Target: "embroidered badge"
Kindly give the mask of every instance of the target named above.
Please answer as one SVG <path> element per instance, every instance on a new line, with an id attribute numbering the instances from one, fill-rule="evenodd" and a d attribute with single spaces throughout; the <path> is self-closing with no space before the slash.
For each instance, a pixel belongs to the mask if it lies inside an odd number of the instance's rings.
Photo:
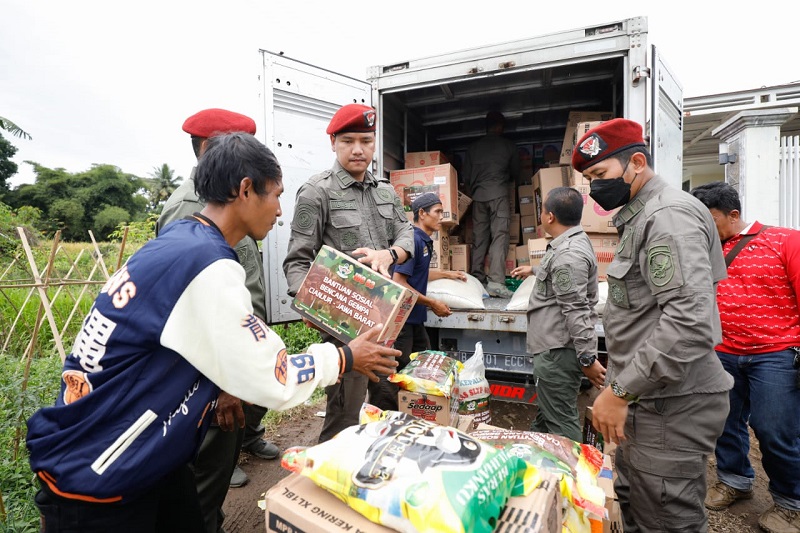
<path id="1" fill-rule="evenodd" d="M 276 358 L 274 374 L 276 379 L 280 384 L 285 385 L 287 378 L 287 369 L 288 365 L 287 358 L 287 353 L 285 349 L 281 349 L 277 355 Z"/>
<path id="2" fill-rule="evenodd" d="M 591 159 L 595 157 L 607 148 L 607 144 L 596 134 L 592 134 L 579 145 L 578 149 L 584 158 Z"/>
<path id="3" fill-rule="evenodd" d="M 608 285 L 608 298 L 614 305 L 625 308 L 629 308 L 630 306 L 627 291 L 624 280 L 615 279 L 609 276 L 607 279 Z"/>
<path id="4" fill-rule="evenodd" d="M 376 194 L 381 201 L 385 202 L 389 202 L 394 203 L 395 198 L 391 191 L 387 189 L 383 188 L 376 188 Z"/>
<path id="5" fill-rule="evenodd" d="M 341 237 L 341 241 L 345 249 L 351 249 L 355 248 L 358 241 L 358 236 L 356 232 L 350 231 L 343 232 Z"/>
<path id="6" fill-rule="evenodd" d="M 84 397 L 91 392 L 93 388 L 86 373 L 75 370 L 69 370 L 62 373 L 62 379 L 65 384 L 64 398 L 63 399 L 65 404 L 69 404 Z"/>
<path id="7" fill-rule="evenodd" d="M 308 230 L 312 228 L 318 218 L 318 210 L 315 206 L 307 204 L 301 204 L 296 207 L 293 223 L 296 229 L 303 230 Z"/>
<path id="8" fill-rule="evenodd" d="M 671 281 L 675 273 L 675 266 L 671 249 L 668 245 L 659 245 L 653 247 L 648 250 L 648 268 L 650 280 L 656 287 L 662 287 Z"/>
<path id="9" fill-rule="evenodd" d="M 568 267 L 561 267 L 556 270 L 554 274 L 554 282 L 556 286 L 561 293 L 566 293 L 573 289 L 574 283 L 571 274 L 571 269 Z"/>
<path id="10" fill-rule="evenodd" d="M 344 200 L 330 200 L 329 206 L 331 210 L 352 210 L 357 209 L 356 201 L 350 200 L 348 201 Z"/>

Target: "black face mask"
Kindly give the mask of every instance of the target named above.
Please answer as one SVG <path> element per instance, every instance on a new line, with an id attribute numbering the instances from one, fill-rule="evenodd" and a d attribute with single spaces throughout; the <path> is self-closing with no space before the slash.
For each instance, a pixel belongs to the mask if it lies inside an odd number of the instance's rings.
<path id="1" fill-rule="evenodd" d="M 628 167 L 627 163 L 621 177 L 606 179 L 592 179 L 590 185 L 590 192 L 589 196 L 593 199 L 606 211 L 610 211 L 627 204 L 630 200 L 631 185 L 624 180 L 624 175 Z"/>

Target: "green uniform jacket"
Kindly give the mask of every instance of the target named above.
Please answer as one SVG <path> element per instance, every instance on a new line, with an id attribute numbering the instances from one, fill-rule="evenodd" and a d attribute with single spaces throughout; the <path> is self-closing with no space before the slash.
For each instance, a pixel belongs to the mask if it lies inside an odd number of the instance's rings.
<path id="1" fill-rule="evenodd" d="M 387 180 L 376 178 L 368 171 L 363 182 L 358 182 L 336 161 L 333 168 L 313 176 L 298 190 L 287 255 L 283 264 L 289 295 L 295 295 L 322 245 L 327 245 L 347 254 L 360 247 L 382 250 L 394 245 L 400 247 L 413 257 L 414 245 L 413 226 L 409 223 L 400 200 Z"/>

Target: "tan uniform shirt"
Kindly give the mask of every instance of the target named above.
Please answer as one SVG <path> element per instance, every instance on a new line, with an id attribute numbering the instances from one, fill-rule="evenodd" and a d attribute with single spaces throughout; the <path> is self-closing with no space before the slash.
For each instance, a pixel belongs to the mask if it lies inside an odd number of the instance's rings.
<path id="1" fill-rule="evenodd" d="M 387 180 L 376 178 L 367 171 L 363 182 L 358 182 L 336 161 L 332 169 L 313 176 L 298 190 L 287 255 L 283 265 L 288 284 L 288 293 L 294 297 L 322 245 L 327 245 L 348 254 L 361 246 L 381 251 L 393 245 L 404 249 L 412 258 L 414 249 L 414 236 L 413 227 L 407 219 L 400 200 Z"/>
<path id="2" fill-rule="evenodd" d="M 660 176 L 654 176 L 613 219 L 621 237 L 614 258 L 607 271 L 609 288 L 603 320 L 609 357 L 608 382 L 615 380 L 627 391 L 642 398 L 670 397 L 699 393 L 715 393 L 729 390 L 733 383 L 731 376 L 724 370 L 714 350 L 722 335 L 716 301 L 716 283 L 726 277 L 726 268 L 715 224 L 707 208 L 690 194 L 669 186 Z"/>
<path id="3" fill-rule="evenodd" d="M 244 237 L 234 248 L 240 262 L 246 273 L 245 284 L 250 293 L 255 315 L 266 321 L 266 301 L 263 262 L 263 258 L 255 240 L 249 237 Z M 206 206 L 196 195 L 194 188 L 194 179 L 195 169 L 193 169 L 190 177 L 179 186 L 168 199 L 156 224 L 156 236 L 168 224 L 173 221 L 182 219 L 202 210 Z"/>
<path id="4" fill-rule="evenodd" d="M 536 281 L 529 300 L 527 346 L 529 354 L 537 354 L 551 349 L 573 347 L 578 355 L 597 355 L 597 340 L 595 326 L 597 315 L 595 308 L 598 302 L 598 277 L 596 258 L 591 241 L 580 226 L 575 226 L 551 241 L 536 273 Z"/>

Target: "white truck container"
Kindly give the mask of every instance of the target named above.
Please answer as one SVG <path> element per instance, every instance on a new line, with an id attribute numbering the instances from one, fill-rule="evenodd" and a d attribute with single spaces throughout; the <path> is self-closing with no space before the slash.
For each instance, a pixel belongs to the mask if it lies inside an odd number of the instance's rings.
<path id="1" fill-rule="evenodd" d="M 647 18 L 638 17 L 511 42 L 486 46 L 368 69 L 364 82 L 261 49 L 259 136 L 276 154 L 284 173 L 283 217 L 262 244 L 266 277 L 268 323 L 296 321 L 299 317 L 291 308 L 282 265 L 287 250 L 296 190 L 312 175 L 332 166 L 334 158 L 325 129 L 333 113 L 344 103 L 364 103 L 377 109 L 377 149 L 373 172 L 388 179 L 390 171 L 403 168 L 405 153 L 434 150 L 458 153 L 485 133 L 484 118 L 489 109 L 499 110 L 507 117 L 505 135 L 520 145 L 551 143 L 561 147 L 569 111 L 608 111 L 644 124 L 656 171 L 678 188 L 682 174 L 683 101 L 682 88 L 648 39 Z M 507 300 L 487 299 L 487 310 L 458 310 L 445 319 L 430 313 L 426 322 L 435 349 L 446 350 L 464 360 L 473 353 L 476 341 L 482 341 L 487 371 L 496 398 L 527 403 L 533 399 L 532 359 L 525 350 L 526 313 L 504 311 Z"/>

